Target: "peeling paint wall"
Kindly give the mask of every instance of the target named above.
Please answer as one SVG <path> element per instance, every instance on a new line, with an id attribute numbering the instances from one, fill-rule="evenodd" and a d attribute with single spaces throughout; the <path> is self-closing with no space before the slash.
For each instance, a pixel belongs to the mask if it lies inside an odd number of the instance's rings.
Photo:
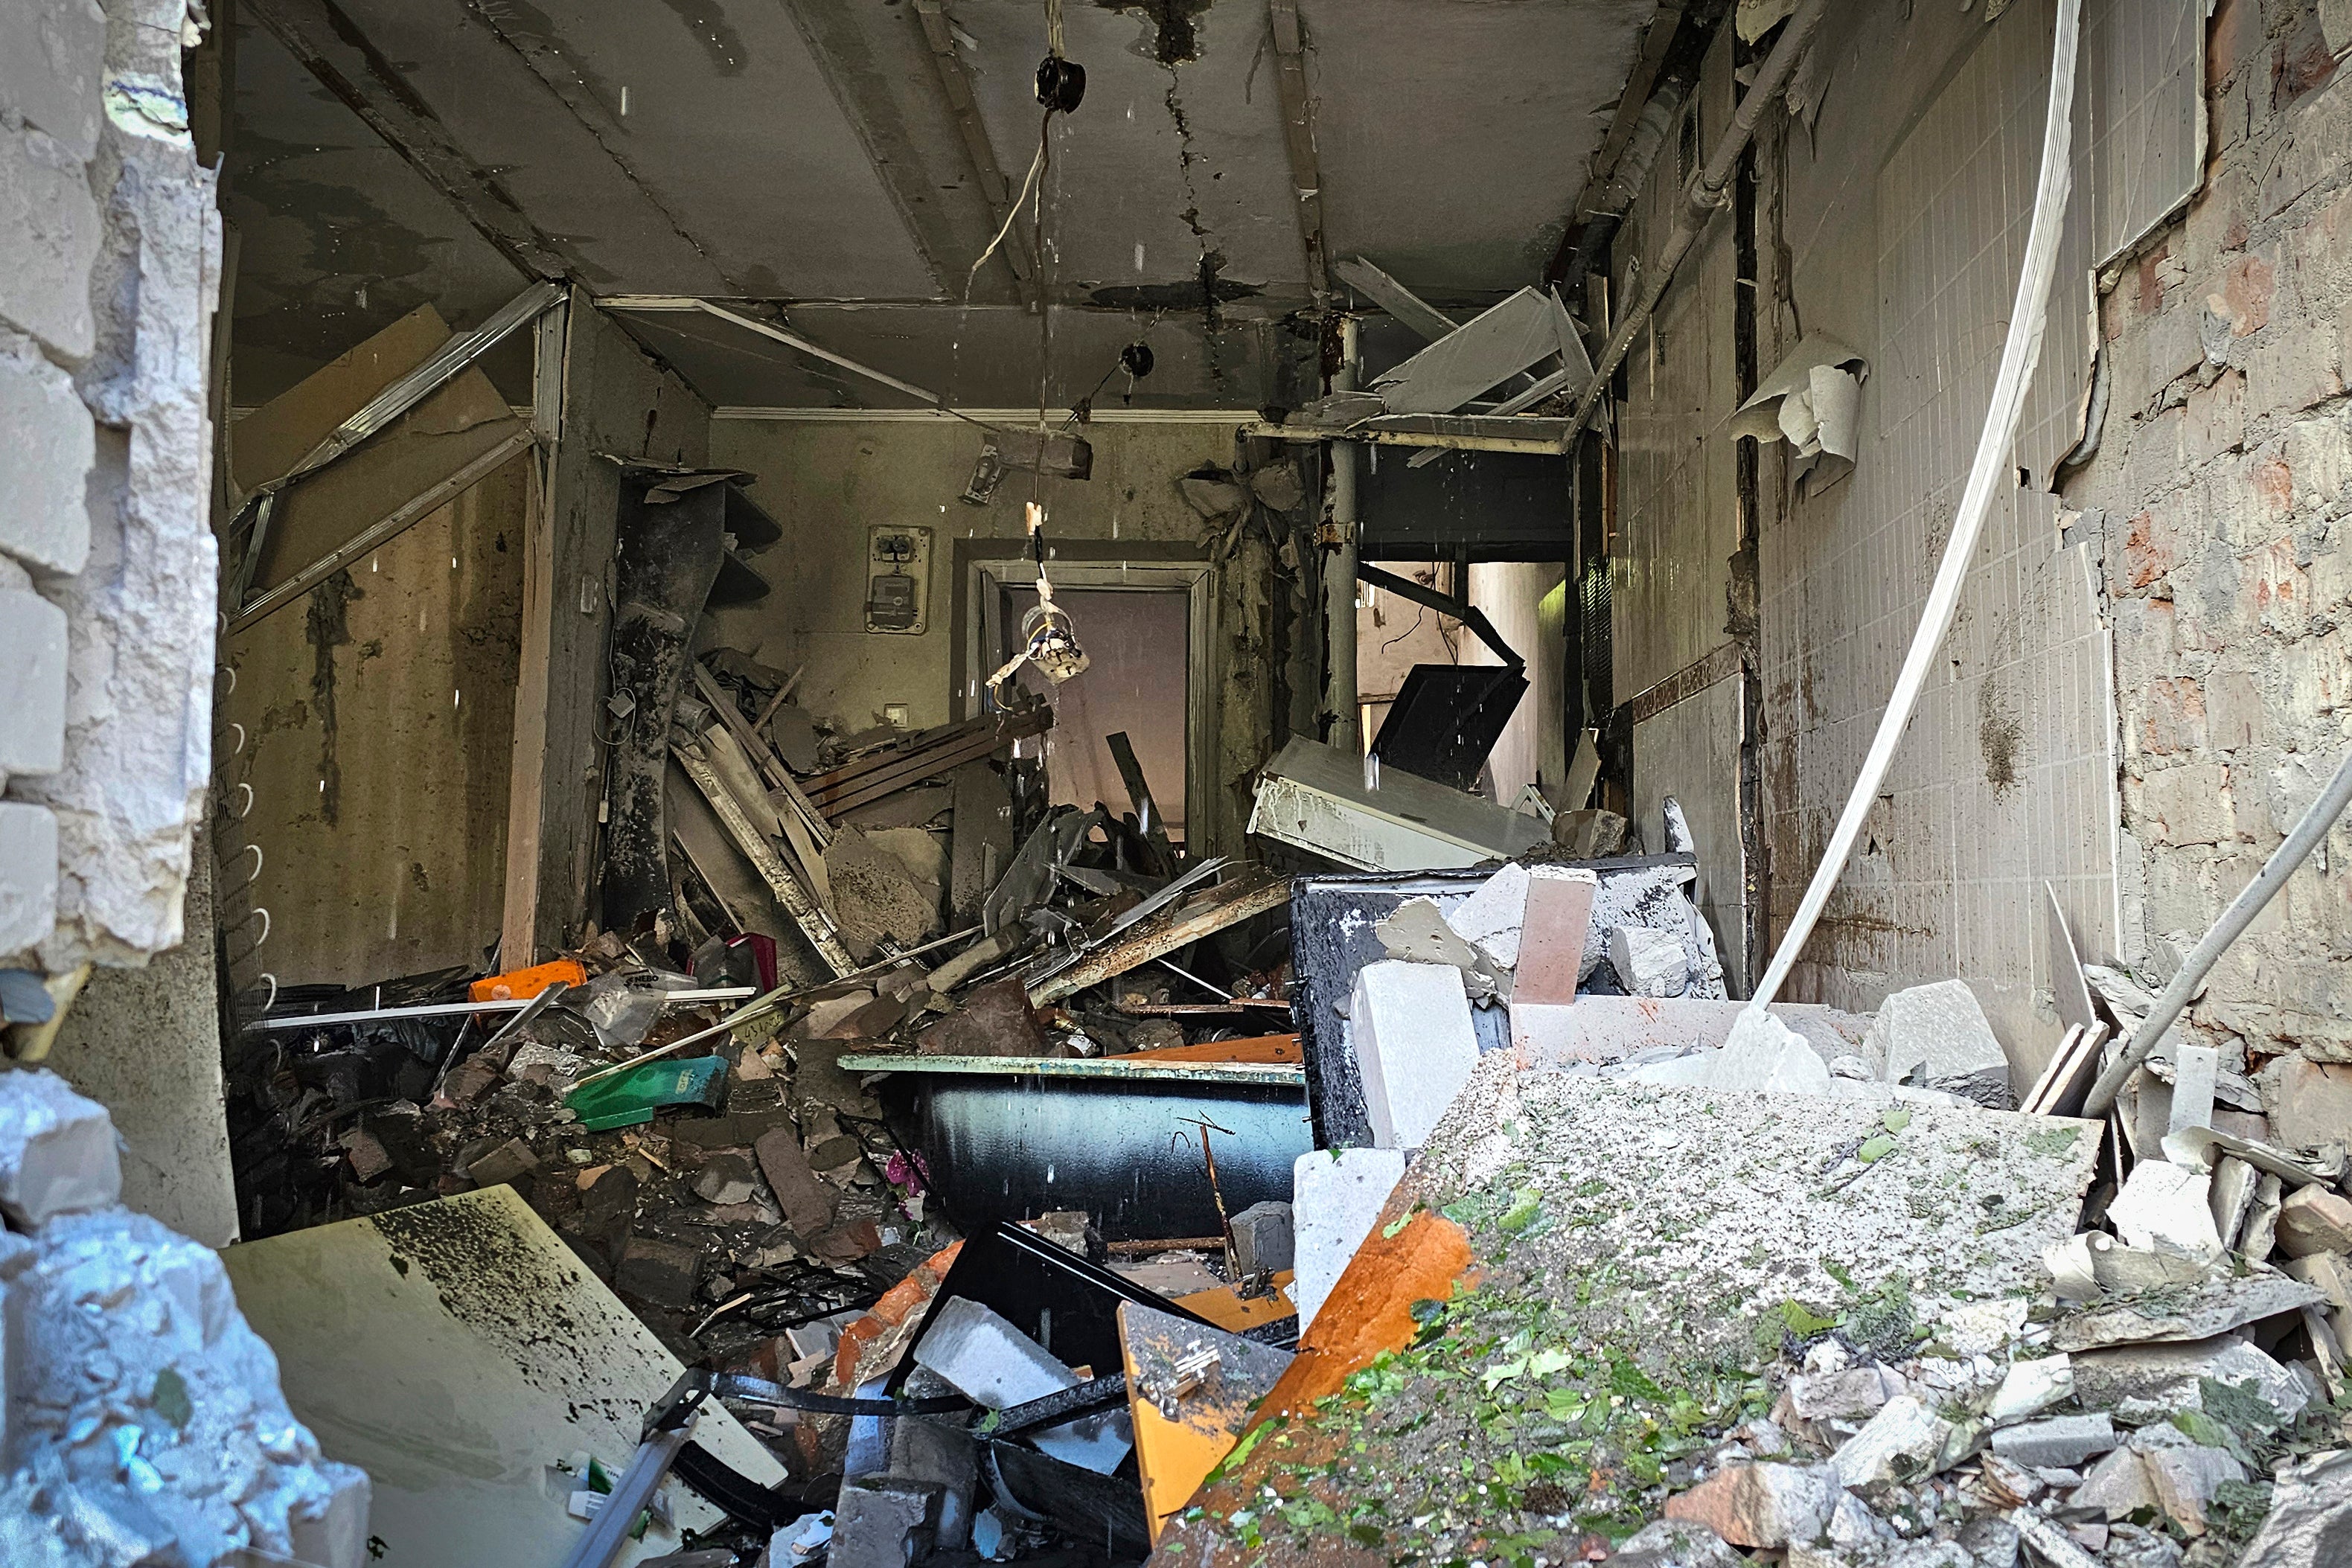
<path id="1" fill-rule="evenodd" d="M 2099 315 L 2113 390 L 2098 455 L 2064 486 L 2077 534 L 2103 555 L 2102 585 L 2112 604 L 2122 749 L 2122 956 L 2164 976 L 2270 854 L 2352 743 L 2352 538 L 2346 538 L 2352 461 L 2352 75 L 2336 63 L 2352 41 L 2340 7 L 2299 0 L 2222 0 L 2210 25 L 2207 82 L 2211 153 L 2203 187 L 2189 209 L 2114 271 Z M 2352 1068 L 2316 1065 L 2352 1059 L 2352 827 L 2341 823 L 2216 970 L 2189 1021 L 2232 1065 L 2268 1070 L 2274 1127 L 2289 1142 L 2313 1130 L 2316 1089 L 2299 1106 L 2282 1089 L 2333 1076 L 2338 1105 Z"/>
<path id="2" fill-rule="evenodd" d="M 208 774 L 215 552 L 207 523 L 211 470 L 207 354 L 221 252 L 213 174 L 198 165 L 187 129 L 179 64 L 188 9 L 182 0 L 35 0 L 0 11 L 0 668 L 9 672 L 0 743 L 0 958 L 61 971 L 86 960 L 132 966 L 181 942 L 194 822 Z"/>

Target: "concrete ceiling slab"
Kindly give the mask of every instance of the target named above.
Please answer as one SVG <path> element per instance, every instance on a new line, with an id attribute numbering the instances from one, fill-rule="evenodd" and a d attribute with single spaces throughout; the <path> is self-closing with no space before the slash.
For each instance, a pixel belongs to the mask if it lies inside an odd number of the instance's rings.
<path id="1" fill-rule="evenodd" d="M 261 403 L 424 303 L 433 304 L 455 327 L 475 326 L 514 296 L 527 281 L 447 201 L 295 60 L 271 35 L 246 24 L 237 32 L 236 132 L 226 148 L 225 212 L 240 242 L 233 299 L 234 397 L 243 405 Z M 494 376 L 511 397 L 511 376 Z"/>
<path id="2" fill-rule="evenodd" d="M 1308 41 L 1327 226 L 1333 256 L 1364 254 L 1423 297 L 1444 303 L 1485 298 L 1539 280 L 1636 55 L 1655 0 L 1299 0 Z"/>
<path id="3" fill-rule="evenodd" d="M 1122 9 L 1076 4 L 1066 9 L 1066 53 L 1087 70 L 1086 99 L 1074 115 L 1055 119 L 1045 206 L 1057 298 L 1112 305 L 1191 309 L 1264 295 L 1295 307 L 1307 301 L 1295 197 L 1285 153 L 1265 6 L 1230 0 L 1226 5 Z M 1034 98 L 1033 72 L 1047 50 L 1043 11 L 1028 0 L 962 0 L 953 16 L 973 45 L 966 50 L 993 141 L 1011 177 L 1017 181 L 1036 152 L 1042 113 Z M 1152 12 L 1194 12 L 1163 23 Z"/>
<path id="4" fill-rule="evenodd" d="M 1053 314 L 1052 370 L 1045 399 L 1055 408 L 1092 394 L 1099 407 L 1187 408 L 1293 405 L 1314 393 L 1302 388 L 1314 359 L 1316 341 L 1280 319 L 1228 320 L 1212 333 L 1193 313 L 1139 319 L 1121 313 L 1057 308 Z M 797 306 L 789 312 L 789 329 L 825 348 L 936 392 L 959 407 L 1033 408 L 1038 401 L 1039 318 L 1016 307 L 848 306 Z M 919 401 L 705 314 L 625 310 L 614 317 L 717 406 L 914 408 Z M 1154 350 L 1152 374 L 1135 383 L 1116 369 L 1121 347 L 1140 338 Z"/>

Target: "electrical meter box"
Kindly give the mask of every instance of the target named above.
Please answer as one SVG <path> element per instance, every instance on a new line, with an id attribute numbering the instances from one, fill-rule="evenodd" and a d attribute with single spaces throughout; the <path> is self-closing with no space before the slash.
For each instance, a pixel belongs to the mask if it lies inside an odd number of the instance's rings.
<path id="1" fill-rule="evenodd" d="M 868 580 L 865 625 L 869 633 L 919 634 L 926 631 L 932 532 L 929 527 L 877 526 L 869 528 Z"/>

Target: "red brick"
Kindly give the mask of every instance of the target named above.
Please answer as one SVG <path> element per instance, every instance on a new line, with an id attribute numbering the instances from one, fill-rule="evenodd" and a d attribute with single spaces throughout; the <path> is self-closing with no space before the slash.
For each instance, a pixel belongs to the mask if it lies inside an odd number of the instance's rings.
<path id="1" fill-rule="evenodd" d="M 2280 456 L 2266 455 L 2256 459 L 2250 466 L 2249 476 L 2256 494 L 2273 517 L 2284 517 L 2292 511 L 2294 501 L 2292 475 L 2287 464 Z"/>
<path id="2" fill-rule="evenodd" d="M 2205 705 L 2202 691 L 2193 679 L 2173 678 L 2156 681 L 2147 687 L 2140 725 L 2140 748 L 2159 756 L 2200 749 L 2206 745 Z"/>
<path id="3" fill-rule="evenodd" d="M 2239 256 L 2225 270 L 2209 301 L 2218 315 L 2228 319 L 2234 337 L 2247 337 L 2268 323 L 2275 286 L 2275 271 L 2270 262 L 2256 255 Z"/>
<path id="4" fill-rule="evenodd" d="M 2168 540 L 2159 537 L 2152 511 L 2143 511 L 2127 521 L 2125 547 L 2126 579 L 2129 588 L 2146 588 L 2166 575 L 2175 563 Z"/>
<path id="5" fill-rule="evenodd" d="M 2310 614 L 2310 593 L 2307 575 L 2296 563 L 2294 548 L 2291 540 L 2277 540 L 2242 559 L 2241 613 L 2249 620 L 2291 636 L 2301 633 Z"/>

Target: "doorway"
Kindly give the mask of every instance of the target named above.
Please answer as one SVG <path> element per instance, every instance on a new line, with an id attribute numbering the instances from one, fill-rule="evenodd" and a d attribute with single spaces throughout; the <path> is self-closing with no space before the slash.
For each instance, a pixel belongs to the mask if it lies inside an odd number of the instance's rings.
<path id="1" fill-rule="evenodd" d="M 1087 809 L 1100 801 L 1117 814 L 1134 809 L 1106 737 L 1126 734 L 1173 841 L 1184 845 L 1202 779 L 1210 777 L 1200 752 L 1207 733 L 1201 698 L 1209 686 L 1202 671 L 1211 645 L 1209 575 L 1206 561 L 1056 559 L 1050 566 L 1056 604 L 1069 612 L 1089 663 L 1085 672 L 1057 686 L 1026 665 L 1011 680 L 1045 697 L 1056 718 L 1041 740 L 1051 800 Z M 964 696 L 967 714 L 984 711 L 986 678 L 1021 645 L 1024 618 L 1037 605 L 1034 563 L 1017 559 L 968 562 L 966 591 L 976 614 L 967 615 Z"/>

